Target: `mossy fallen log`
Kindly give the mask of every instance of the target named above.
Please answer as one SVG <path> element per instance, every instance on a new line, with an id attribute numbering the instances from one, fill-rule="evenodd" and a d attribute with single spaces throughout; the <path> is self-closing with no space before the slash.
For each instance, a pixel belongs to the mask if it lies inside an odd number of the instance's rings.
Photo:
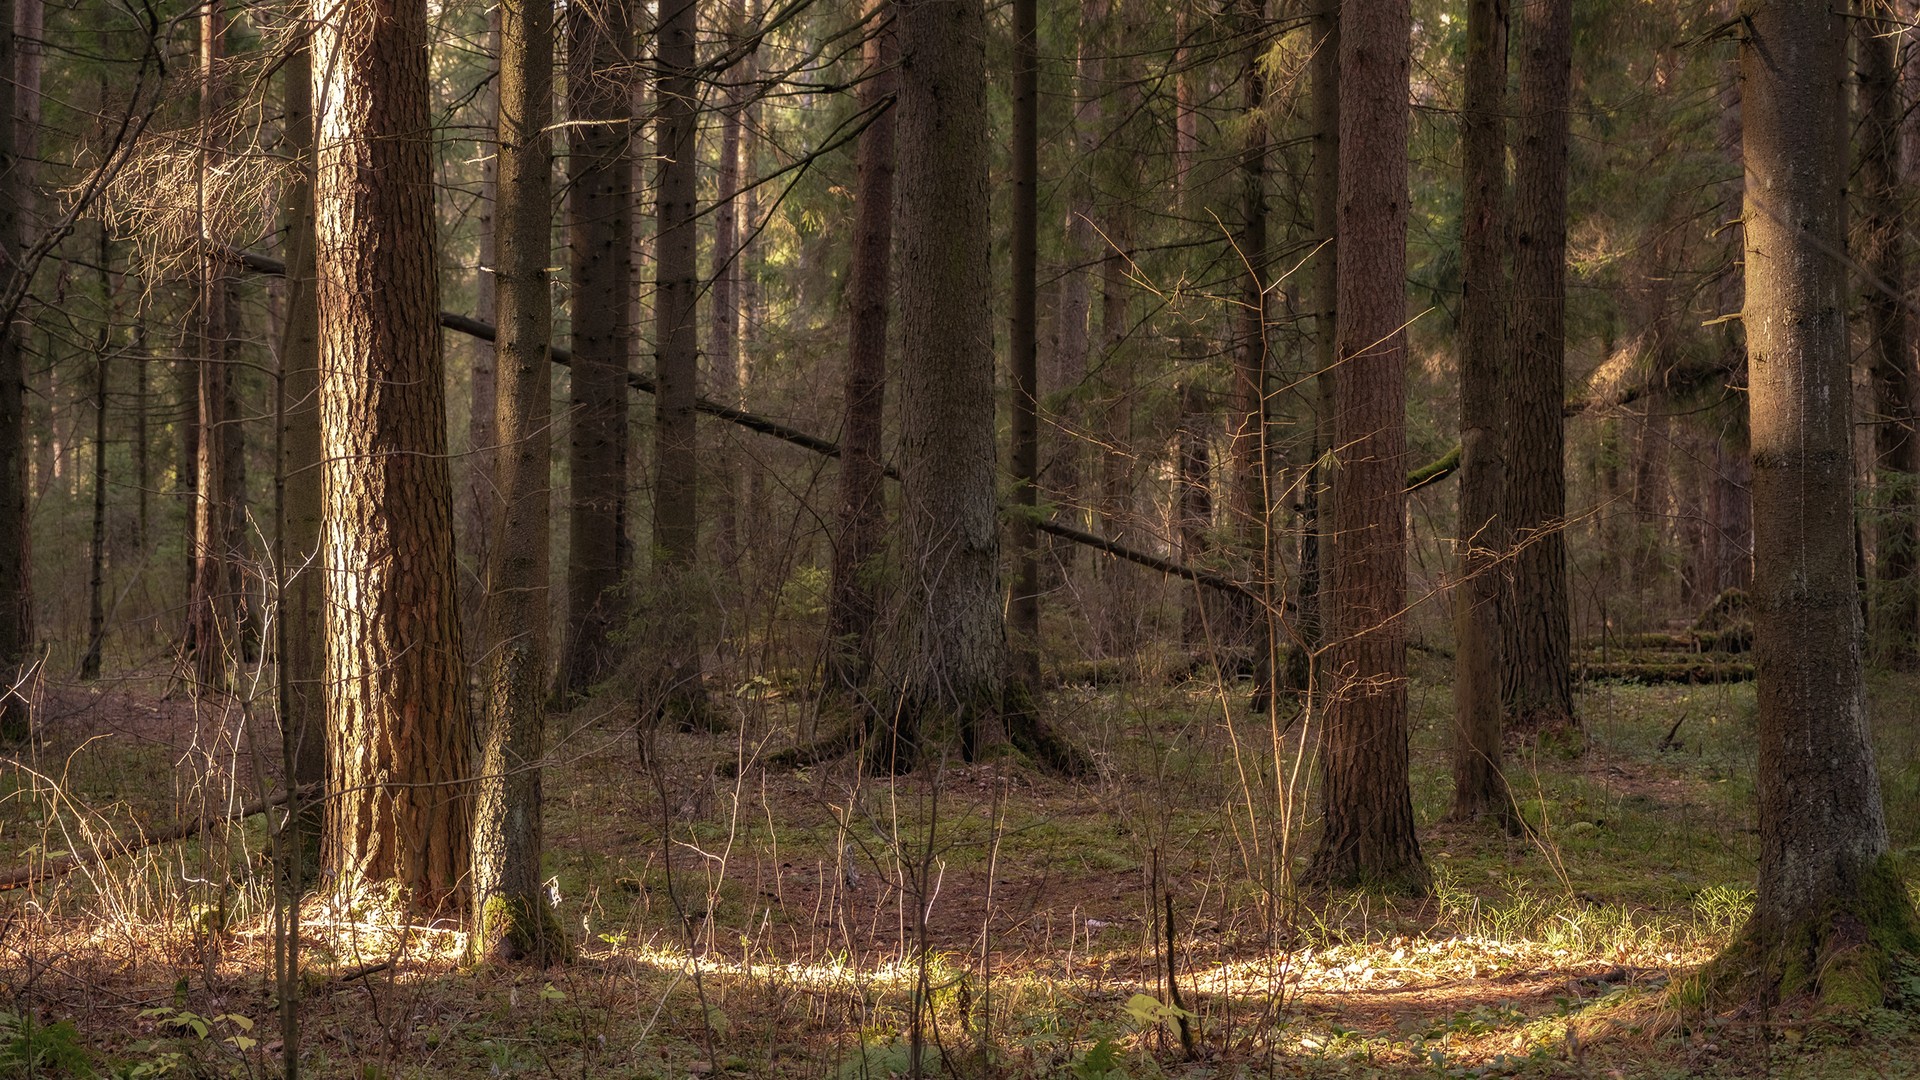
<path id="1" fill-rule="evenodd" d="M 1735 683 L 1754 680 L 1755 674 L 1754 664 L 1743 661 L 1683 660 L 1635 660 L 1581 663 L 1574 666 L 1573 675 L 1577 682 L 1615 681 L 1643 685 L 1686 684 L 1690 685 Z"/>

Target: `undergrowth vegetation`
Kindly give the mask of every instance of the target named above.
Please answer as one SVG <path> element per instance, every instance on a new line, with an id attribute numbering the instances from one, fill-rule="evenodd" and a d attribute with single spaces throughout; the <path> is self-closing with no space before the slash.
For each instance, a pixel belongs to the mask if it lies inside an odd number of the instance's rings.
<path id="1" fill-rule="evenodd" d="M 1299 755 L 1312 723 L 1247 717 L 1243 688 L 1157 681 L 1052 690 L 1049 712 L 1096 757 L 1098 774 L 1080 783 L 956 762 L 900 779 L 864 780 L 844 761 L 784 772 L 759 762 L 834 720 L 764 679 L 732 697 L 733 733 L 666 736 L 650 766 L 634 756 L 631 713 L 590 707 L 558 721 L 548 788 L 549 892 L 573 946 L 571 962 L 545 971 L 474 967 L 458 917 L 405 916 L 396 896 L 316 892 L 300 907 L 299 1051 L 308 1076 L 539 1076 L 1050 1077 L 1920 1075 L 1920 1037 L 1903 1008 L 1920 1000 L 1920 972 L 1902 973 L 1892 1001 L 1839 1027 L 1744 1013 L 1685 1028 L 1664 1021 L 1665 994 L 1730 940 L 1748 915 L 1754 871 L 1752 686 L 1590 686 L 1583 692 L 1584 746 L 1516 750 L 1509 775 L 1526 829 L 1446 822 L 1447 671 L 1424 660 L 1413 683 L 1415 804 L 1435 891 L 1420 901 L 1293 889 L 1316 825 L 1311 778 Z M 270 841 L 263 816 L 223 822 L 270 783 L 275 752 L 250 709 L 165 701 L 161 685 L 131 681 L 97 692 L 44 687 L 42 739 L 0 776 L 0 872 L 101 853 L 113 856 L 0 894 L 0 1076 L 276 1076 L 286 1040 L 276 1008 Z M 1920 848 L 1919 684 L 1892 676 L 1873 687 L 1880 759 L 1897 859 L 1910 880 Z M 129 840 L 184 820 L 201 822 L 181 841 L 129 851 Z"/>

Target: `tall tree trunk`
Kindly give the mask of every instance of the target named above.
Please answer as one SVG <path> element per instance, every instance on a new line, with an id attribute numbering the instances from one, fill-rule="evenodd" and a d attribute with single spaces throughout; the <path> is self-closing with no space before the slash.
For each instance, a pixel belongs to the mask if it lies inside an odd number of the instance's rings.
<path id="1" fill-rule="evenodd" d="M 1188 566 L 1199 566 L 1209 551 L 1208 533 L 1212 526 L 1212 469 L 1208 412 L 1202 403 L 1199 389 L 1190 383 L 1178 388 L 1179 414 L 1175 501 L 1176 529 L 1180 560 Z M 1196 588 L 1183 620 L 1183 640 L 1190 647 L 1204 645 L 1210 621 L 1206 616 L 1211 609 L 1206 590 Z"/>
<path id="2" fill-rule="evenodd" d="M 551 303 L 549 282 L 553 0 L 505 0 L 501 12 L 498 141 L 496 303 L 499 449 L 493 470 L 500 499 L 489 580 L 486 698 L 481 764 L 475 794 L 473 863 L 479 954 L 498 961 L 552 962 L 564 952 L 564 938 L 548 905 L 542 878 L 542 777 L 549 622 L 551 423 L 550 358 Z"/>
<path id="3" fill-rule="evenodd" d="M 1011 247 L 1010 377 L 1011 381 L 1011 467 L 1014 511 L 1008 527 L 1016 566 L 1008 615 L 1013 646 L 1012 674 L 1032 687 L 1039 679 L 1040 592 L 1035 521 L 1039 459 L 1037 320 L 1038 104 L 1037 0 L 1013 0 L 1013 201 Z"/>
<path id="4" fill-rule="evenodd" d="M 1135 466 L 1132 425 L 1135 384 L 1132 314 L 1133 285 L 1126 279 L 1131 256 L 1132 215 L 1129 206 L 1115 205 L 1107 212 L 1102 230 L 1107 251 L 1101 263 L 1101 342 L 1098 364 L 1098 413 L 1087 418 L 1099 445 L 1097 485 L 1093 506 L 1096 529 L 1113 540 L 1130 543 L 1136 530 L 1133 502 Z M 1140 574 L 1122 559 L 1097 562 L 1099 577 L 1099 638 L 1104 656 L 1129 656 L 1138 647 Z"/>
<path id="5" fill-rule="evenodd" d="M 1572 703 L 1569 593 L 1565 536 L 1564 387 L 1565 256 L 1572 17 L 1570 0 L 1523 0 L 1520 24 L 1523 49 L 1515 175 L 1512 356 L 1503 422 L 1506 455 L 1506 531 L 1514 545 L 1512 586 L 1503 608 L 1503 697 L 1510 729 L 1533 732 L 1577 725 Z"/>
<path id="6" fill-rule="evenodd" d="M 1263 62 L 1266 42 L 1264 0 L 1238 0 L 1239 34 L 1248 41 L 1240 75 L 1247 129 L 1240 159 L 1240 218 L 1233 255 L 1240 282 L 1239 304 L 1234 313 L 1234 355 L 1231 403 L 1229 502 L 1233 528 L 1255 592 L 1264 592 L 1269 581 L 1271 541 L 1268 507 L 1266 379 L 1268 366 L 1266 292 L 1267 254 L 1266 164 L 1268 140 L 1265 112 L 1267 89 Z M 1251 603 L 1238 603 L 1234 631 L 1238 645 L 1252 647 L 1262 679 L 1271 679 L 1274 641 L 1272 618 Z"/>
<path id="7" fill-rule="evenodd" d="M 1314 360 L 1318 397 L 1313 438 L 1315 464 L 1309 471 L 1303 500 L 1302 555 L 1298 575 L 1298 637 L 1308 651 L 1317 650 L 1323 643 L 1326 616 L 1324 568 L 1330 563 L 1331 542 L 1322 524 L 1332 516 L 1332 497 L 1324 481 L 1327 471 L 1323 462 L 1331 440 L 1333 382 L 1337 360 L 1336 308 L 1338 296 L 1337 230 L 1338 226 L 1340 109 L 1339 79 L 1341 15 L 1337 4 L 1317 4 L 1309 24 L 1314 49 L 1310 66 L 1314 151 L 1310 180 L 1316 250 L 1309 287 L 1314 315 Z M 1308 697 L 1317 691 L 1317 679 L 1309 678 Z"/>
<path id="8" fill-rule="evenodd" d="M 108 460 L 109 355 L 117 312 L 117 299 L 111 265 L 111 249 L 107 227 L 104 221 L 99 225 L 96 255 L 100 275 L 102 322 L 95 350 L 96 380 L 94 398 L 94 465 L 92 481 L 92 523 L 89 552 L 88 645 L 80 666 L 80 679 L 91 681 L 100 676 L 105 632 L 105 590 Z"/>
<path id="9" fill-rule="evenodd" d="M 1334 484 L 1338 491 L 1332 527 L 1339 538 L 1332 563 L 1332 639 L 1323 677 L 1327 678 L 1322 783 L 1326 822 L 1309 874 L 1324 883 L 1362 882 L 1423 893 L 1430 883 L 1415 833 L 1410 794 L 1405 641 L 1406 374 L 1405 281 L 1409 181 L 1407 152 L 1411 16 L 1407 0 L 1384 0 L 1370 5 L 1347 4 L 1342 10 L 1340 70 L 1339 339 L 1332 446 L 1340 448 Z"/>
<path id="10" fill-rule="evenodd" d="M 469 359 L 469 414 L 463 488 L 460 493 L 458 545 L 463 562 L 460 595 L 463 637 L 471 662 L 486 655 L 486 602 L 494 523 L 492 513 L 499 500 L 492 472 L 498 441 L 495 419 L 497 392 L 495 343 L 474 338 L 464 345 Z M 494 135 L 498 119 L 498 80 L 489 80 L 478 92 L 477 109 L 487 130 L 476 146 L 483 163 L 477 213 L 478 264 L 474 278 L 474 310 L 485 315 L 494 312 L 497 268 L 496 215 L 498 148 Z M 499 61 L 501 8 L 496 4 L 488 14 L 488 55 Z"/>
<path id="11" fill-rule="evenodd" d="M 239 581 L 238 553 L 233 547 L 237 493 L 229 484 L 236 463 L 238 417 L 231 407 L 233 396 L 226 256 L 210 246 L 202 255 L 194 320 L 198 369 L 193 550 L 195 562 L 189 606 L 188 636 L 192 677 L 197 685 L 221 691 L 229 687 L 240 652 L 238 617 Z M 228 18 L 220 0 L 211 0 L 200 13 L 200 124 L 198 136 L 202 175 L 210 175 L 223 167 L 222 134 L 226 97 L 222 83 Z M 212 237 L 215 208 L 205 204 L 209 194 L 203 179 L 198 188 L 200 236 Z"/>
<path id="12" fill-rule="evenodd" d="M 470 742 L 467 686 L 455 600 L 452 497 L 443 391 L 431 157 L 427 24 L 424 0 L 351 0 L 314 8 L 313 62 L 317 128 L 316 255 L 324 483 L 329 759 L 333 766 L 325 825 L 325 867 L 344 889 L 366 882 L 395 882 L 421 907 L 464 903 L 471 841 Z"/>
<path id="13" fill-rule="evenodd" d="M 1505 339 L 1506 249 L 1504 102 L 1507 79 L 1508 14 L 1506 0 L 1470 0 L 1467 13 L 1466 99 L 1461 120 L 1463 169 L 1462 290 L 1459 331 L 1461 453 L 1456 581 L 1453 592 L 1456 645 L 1453 746 L 1454 818 L 1464 820 L 1507 810 L 1507 790 L 1501 771 L 1502 723 L 1500 676 L 1500 556 L 1507 545 L 1501 511 L 1505 480 L 1500 416 Z"/>
<path id="14" fill-rule="evenodd" d="M 1060 385 L 1070 389 L 1060 421 L 1065 432 L 1050 472 L 1055 477 L 1052 488 L 1082 523 L 1092 526 L 1092 515 L 1082 512 L 1085 426 L 1092 315 L 1092 268 L 1104 264 L 1101 242 L 1094 227 L 1095 160 L 1101 143 L 1105 92 L 1105 58 L 1100 36 L 1111 8 L 1111 0 L 1081 0 L 1074 84 L 1073 140 L 1076 152 L 1073 176 L 1068 183 L 1068 210 L 1065 225 L 1065 260 L 1057 317 L 1059 325 L 1057 356 Z"/>
<path id="15" fill-rule="evenodd" d="M 698 375 L 698 283 L 696 214 L 697 116 L 696 49 L 698 7 L 694 0 L 665 0 L 658 28 L 658 169 L 656 329 L 655 465 L 654 530 L 655 567 L 657 668 L 645 710 L 686 727 L 710 723 L 702 673 L 701 589 L 694 580 L 698 558 L 697 500 L 699 457 L 694 406 Z"/>
<path id="16" fill-rule="evenodd" d="M 0 681 L 0 740 L 17 744 L 30 734 L 31 716 L 26 684 L 28 656 L 33 644 L 28 535 L 28 454 L 24 389 L 25 373 L 22 344 L 23 324 L 16 318 L 0 323 Z M 14 79 L 0 79 L 0 256 L 0 295 L 21 290 L 19 260 L 22 250 L 24 186 L 18 163 Z M 0 0 L 0 73 L 14 71 L 17 56 L 13 25 L 15 0 Z"/>
<path id="17" fill-rule="evenodd" d="M 1893 975 L 1888 953 L 1916 946 L 1913 907 L 1892 860 L 1869 732 L 1853 561 L 1850 386 L 1843 251 L 1845 168 L 1845 16 L 1821 0 L 1755 0 L 1745 6 L 1747 34 L 1741 44 L 1746 193 L 1743 213 L 1755 541 L 1754 624 L 1758 682 L 1758 884 L 1753 913 L 1743 933 L 1702 976 L 1712 993 L 1771 1001 L 1805 992 L 1856 1011 L 1873 1006 Z"/>
<path id="18" fill-rule="evenodd" d="M 1000 591 L 989 257 L 985 21 L 981 0 L 895 0 L 901 51 L 898 130 L 902 428 L 899 457 L 903 480 L 901 512 L 903 576 L 891 704 L 877 713 L 866 751 L 869 770 L 904 771 L 919 763 L 923 735 L 944 730 L 959 732 L 962 752 L 975 759 L 1007 740 L 1003 716 L 1008 660 Z"/>
<path id="19" fill-rule="evenodd" d="M 739 386 L 738 303 L 740 230 L 736 201 L 740 183 L 740 151 L 744 87 L 737 72 L 728 77 L 720 119 L 721 131 L 713 222 L 709 349 L 711 389 L 722 400 L 734 400 Z M 727 573 L 738 575 L 742 553 L 739 507 L 739 471 L 733 431 L 718 431 L 714 449 L 718 475 L 714 493 L 714 516 L 717 520 L 718 565 Z M 731 50 L 741 42 L 746 18 L 741 0 L 729 0 L 726 12 L 727 27 L 720 44 Z"/>
<path id="20" fill-rule="evenodd" d="M 149 423 L 150 412 L 148 399 L 150 387 L 149 370 L 152 360 L 147 347 L 144 305 L 136 303 L 132 351 L 136 371 L 133 460 L 137 491 L 137 503 L 135 525 L 135 548 L 144 562 L 150 536 L 151 490 L 153 483 Z"/>
<path id="21" fill-rule="evenodd" d="M 326 779 L 325 571 L 321 562 L 323 525 L 323 459 L 320 417 L 319 332 L 316 306 L 313 79 L 311 49 L 304 43 L 285 54 L 283 132 L 294 167 L 282 192 L 281 212 L 287 270 L 280 347 L 279 540 L 280 606 L 276 620 L 281 734 L 287 773 L 300 785 L 318 784 Z M 293 807 L 292 829 L 300 854 L 299 877 L 310 877 L 320 864 L 323 802 L 316 800 Z"/>
<path id="22" fill-rule="evenodd" d="M 625 616 L 621 585 L 630 559 L 625 520 L 628 401 L 627 377 L 636 328 L 631 319 L 632 129 L 627 83 L 630 64 L 632 0 L 586 0 L 566 7 L 569 76 L 567 109 L 575 125 L 569 128 L 567 232 L 571 263 L 572 408 L 569 451 L 570 494 L 566 621 L 555 699 L 562 703 L 584 693 L 611 673 L 618 657 L 610 636 Z"/>
<path id="23" fill-rule="evenodd" d="M 857 692 L 867 683 L 874 660 L 874 634 L 878 611 L 876 561 L 884 551 L 885 504 L 882 430 L 887 372 L 887 336 L 890 303 L 894 199 L 895 112 L 891 100 L 897 92 L 896 52 L 889 0 L 867 0 L 861 108 L 885 110 L 862 132 L 856 150 L 856 191 L 848 294 L 851 311 L 850 343 L 845 373 L 839 485 L 839 530 L 834 548 L 829 596 L 826 686 Z"/>
<path id="24" fill-rule="evenodd" d="M 1899 165 L 1901 104 L 1895 61 L 1900 34 L 1876 18 L 1861 18 L 1856 25 L 1860 108 L 1859 175 L 1863 211 L 1861 260 L 1867 272 L 1863 288 L 1875 402 L 1876 511 L 1875 566 L 1870 644 L 1874 663 L 1907 670 L 1920 663 L 1920 539 L 1916 534 L 1916 484 L 1920 478 L 1920 441 L 1916 441 L 1914 360 L 1907 320 L 1904 215 Z"/>

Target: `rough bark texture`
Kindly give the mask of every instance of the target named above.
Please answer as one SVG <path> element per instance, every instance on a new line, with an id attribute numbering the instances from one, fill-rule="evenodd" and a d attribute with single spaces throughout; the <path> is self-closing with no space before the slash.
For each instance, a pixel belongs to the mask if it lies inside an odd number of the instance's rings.
<path id="1" fill-rule="evenodd" d="M 1302 555 L 1297 577 L 1298 601 L 1297 635 L 1309 656 L 1322 645 L 1325 630 L 1324 571 L 1331 557 L 1332 539 L 1324 525 L 1332 516 L 1333 497 L 1323 482 L 1327 472 L 1322 461 L 1331 440 L 1332 386 L 1337 355 L 1336 311 L 1338 296 L 1337 236 L 1339 191 L 1340 96 L 1339 92 L 1340 16 L 1337 4 L 1318 5 L 1311 18 L 1309 30 L 1315 45 L 1310 67 L 1314 152 L 1310 181 L 1316 251 L 1313 257 L 1310 284 L 1314 323 L 1314 361 L 1318 394 L 1313 443 L 1317 465 L 1309 473 L 1303 498 Z M 1316 692 L 1318 680 L 1309 678 L 1308 698 Z"/>
<path id="2" fill-rule="evenodd" d="M 617 657 L 609 636 L 626 615 L 620 587 L 629 561 L 625 514 L 628 402 L 626 379 L 636 327 L 631 317 L 631 273 L 633 164 L 628 90 L 631 0 L 589 0 L 566 8 L 569 71 L 567 109 L 575 125 L 569 127 L 567 230 L 571 270 L 572 405 L 569 448 L 570 489 L 565 631 L 555 697 L 563 702 L 583 693 L 610 674 Z"/>
<path id="3" fill-rule="evenodd" d="M 862 132 L 856 151 L 856 190 L 849 286 L 851 326 L 844 389 L 839 488 L 839 530 L 833 553 L 828 614 L 827 687 L 857 692 L 866 683 L 874 661 L 874 631 L 878 615 L 877 560 L 884 550 L 885 506 L 882 430 L 887 372 L 887 336 L 891 298 L 891 265 L 894 201 L 894 111 L 890 106 Z M 870 0 L 867 11 L 868 37 L 863 47 L 862 108 L 880 108 L 897 92 L 894 37 L 887 0 Z"/>
<path id="4" fill-rule="evenodd" d="M 1452 762 L 1454 783 L 1453 817 L 1464 820 L 1506 810 L 1507 792 L 1501 769 L 1502 723 L 1500 675 L 1500 556 L 1506 546 L 1501 509 L 1506 475 L 1500 424 L 1501 371 L 1505 345 L 1506 250 L 1504 101 L 1507 79 L 1508 14 L 1506 0 L 1471 0 L 1467 12 L 1466 100 L 1461 119 L 1463 168 L 1462 283 L 1459 335 L 1461 453 L 1456 581 L 1453 592 L 1456 649 Z"/>
<path id="5" fill-rule="evenodd" d="M 1709 1000 L 1737 989 L 1768 999 L 1812 992 L 1827 1004 L 1859 1009 L 1880 1003 L 1888 953 L 1913 947 L 1913 909 L 1888 857 L 1888 837 L 1869 735 L 1852 543 L 1851 403 L 1844 272 L 1845 18 L 1823 0 L 1749 0 L 1741 58 L 1746 184 L 1743 216 L 1755 531 L 1754 623 L 1759 715 L 1758 784 L 1759 875 L 1754 911 L 1743 935 L 1702 976 Z"/>
<path id="6" fill-rule="evenodd" d="M 488 602 L 484 721 L 480 768 L 475 787 L 473 867 L 478 955 L 497 961 L 548 963 L 561 955 L 565 941 L 548 905 L 542 881 L 542 777 L 549 625 L 551 423 L 550 358 L 551 299 L 549 287 L 553 0 L 504 0 L 501 6 L 496 235 L 497 454 L 493 470 L 498 496 Z"/>
<path id="7" fill-rule="evenodd" d="M 1866 271 L 1861 287 L 1867 320 L 1868 344 L 1875 403 L 1875 554 L 1870 637 L 1872 659 L 1879 664 L 1908 670 L 1920 662 L 1920 545 L 1916 545 L 1916 473 L 1920 473 L 1920 445 L 1915 432 L 1915 378 L 1905 299 L 1906 281 L 1903 201 L 1899 175 L 1901 103 L 1896 69 L 1896 50 L 1904 35 L 1877 19 L 1867 18 L 1856 23 L 1860 113 L 1858 181 L 1863 212 L 1860 260 Z"/>
<path id="8" fill-rule="evenodd" d="M 994 365 L 990 314 L 985 23 L 981 0 L 895 0 L 902 59 L 898 112 L 900 302 L 902 329 L 901 527 L 902 589 L 895 638 L 894 699 L 877 714 L 867 749 L 868 768 L 884 771 L 910 770 L 921 758 L 924 742 L 958 735 L 962 749 L 977 757 L 1006 739 L 1003 714 L 1008 657 L 1001 603 L 995 486 Z"/>
<path id="9" fill-rule="evenodd" d="M 324 781 L 326 747 L 324 570 L 320 560 L 323 522 L 322 447 L 319 405 L 319 348 L 315 290 L 314 155 L 311 54 L 305 46 L 289 50 L 284 68 L 284 137 L 295 166 L 281 195 L 287 269 L 280 359 L 282 372 L 278 481 L 280 485 L 280 602 L 276 623 L 279 663 L 280 717 L 284 756 L 297 783 L 303 787 Z M 318 800 L 295 807 L 294 825 L 301 848 L 303 877 L 317 868 L 323 820 Z"/>
<path id="10" fill-rule="evenodd" d="M 240 459 L 239 416 L 234 399 L 233 370 L 228 353 L 232 338 L 228 300 L 227 259 L 211 248 L 201 258 L 194 322 L 198 415 L 194 462 L 193 567 L 186 638 L 191 678 L 199 686 L 222 691 L 231 684 L 230 672 L 239 664 L 239 553 L 234 547 L 238 492 L 230 484 Z M 203 173 L 222 168 L 221 121 L 227 102 L 222 86 L 227 16 L 218 0 L 203 7 L 199 19 L 200 108 L 199 149 Z M 198 190 L 203 235 L 211 234 L 210 209 L 203 204 L 208 194 L 203 183 Z"/>
<path id="11" fill-rule="evenodd" d="M 1504 421 L 1507 533 L 1514 545 L 1511 589 L 1503 606 L 1503 696 L 1510 728 L 1526 731 L 1552 730 L 1574 724 L 1570 668 L 1570 616 L 1565 535 L 1564 398 L 1565 261 L 1572 0 L 1526 0 L 1519 9 L 1523 52 L 1515 174 L 1513 249 L 1513 319 Z"/>
<path id="12" fill-rule="evenodd" d="M 438 319 L 425 4 L 422 0 L 354 0 L 316 8 L 313 41 L 317 127 L 316 260 L 321 366 L 321 427 L 325 460 L 324 559 L 328 574 L 327 641 L 329 759 L 334 769 L 327 806 L 325 864 L 341 888 L 389 880 L 407 889 L 416 905 L 462 904 L 471 835 L 468 698 L 455 595 L 452 507 Z"/>
<path id="13" fill-rule="evenodd" d="M 1339 335 L 1332 445 L 1336 459 L 1331 640 L 1323 674 L 1326 695 L 1322 786 L 1326 822 L 1309 875 L 1327 884 L 1363 884 L 1423 893 L 1429 882 L 1415 833 L 1410 795 L 1404 609 L 1406 598 L 1405 292 L 1411 15 L 1407 0 L 1385 0 L 1364 6 L 1349 3 L 1342 11 L 1340 68 Z"/>
<path id="14" fill-rule="evenodd" d="M 1010 346 L 1012 514 L 1008 529 L 1016 565 L 1009 608 L 1014 676 L 1033 686 L 1039 679 L 1040 592 L 1035 522 L 1039 460 L 1037 314 L 1038 105 L 1037 0 L 1013 0 L 1013 200 L 1011 240 L 1011 295 Z"/>
<path id="15" fill-rule="evenodd" d="M 698 374 L 696 177 L 698 85 L 695 78 L 697 6 L 692 0 L 665 0 L 658 29 L 658 165 L 656 330 L 655 483 L 653 541 L 656 564 L 651 624 L 658 630 L 656 668 L 644 709 L 684 726 L 707 723 L 701 652 L 700 590 L 694 580 L 699 540 L 697 505 L 699 458 L 694 404 Z"/>

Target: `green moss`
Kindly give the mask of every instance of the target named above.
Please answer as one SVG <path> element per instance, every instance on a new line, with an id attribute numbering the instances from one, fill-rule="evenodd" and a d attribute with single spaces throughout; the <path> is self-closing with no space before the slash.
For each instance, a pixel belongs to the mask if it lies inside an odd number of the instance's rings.
<path id="1" fill-rule="evenodd" d="M 488 898 L 482 906 L 479 931 L 474 940 L 474 948 L 481 959 L 500 963 L 529 963 L 544 967 L 564 960 L 568 951 L 566 936 L 551 908 L 537 898 L 495 895 Z"/>

